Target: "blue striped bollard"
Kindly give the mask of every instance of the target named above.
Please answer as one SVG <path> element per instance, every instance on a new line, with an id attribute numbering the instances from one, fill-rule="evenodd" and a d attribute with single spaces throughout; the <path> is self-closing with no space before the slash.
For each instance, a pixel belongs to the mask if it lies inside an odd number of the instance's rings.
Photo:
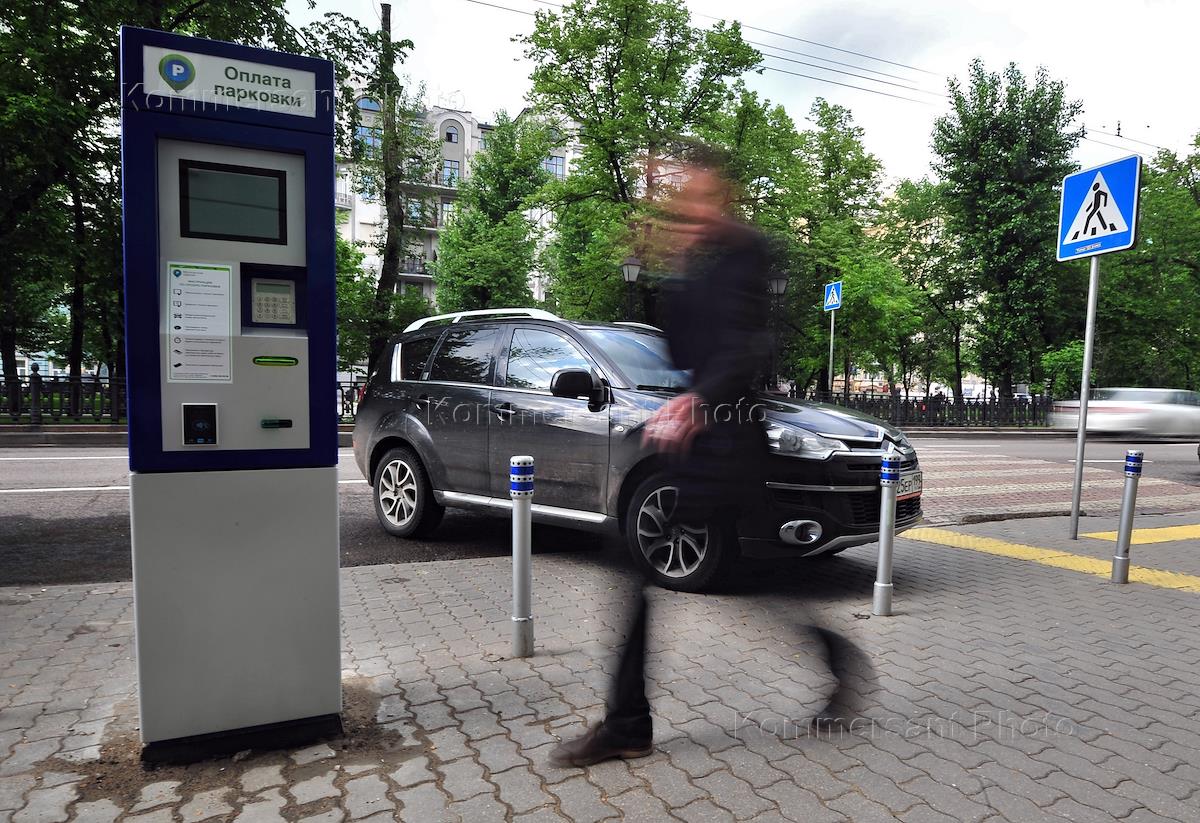
<path id="1" fill-rule="evenodd" d="M 1127 450 L 1124 470 L 1125 482 L 1118 529 L 1116 549 L 1113 560 L 1111 579 L 1113 583 L 1128 583 L 1130 560 L 1130 546 L 1138 485 L 1142 470 L 1144 453 L 1139 450 Z"/>
<path id="2" fill-rule="evenodd" d="M 897 488 L 900 477 L 900 457 L 892 453 L 883 455 L 880 474 L 881 497 L 879 533 L 879 550 L 876 581 L 874 585 L 872 614 L 879 616 L 892 616 L 892 597 L 893 593 L 892 574 Z"/>
<path id="3" fill-rule="evenodd" d="M 533 622 L 531 603 L 532 570 L 531 565 L 531 509 L 534 490 L 534 458 L 530 456 L 513 456 L 510 460 L 510 495 L 512 499 L 513 553 L 513 624 L 512 647 L 514 657 L 528 657 L 533 655 L 534 649 Z"/>

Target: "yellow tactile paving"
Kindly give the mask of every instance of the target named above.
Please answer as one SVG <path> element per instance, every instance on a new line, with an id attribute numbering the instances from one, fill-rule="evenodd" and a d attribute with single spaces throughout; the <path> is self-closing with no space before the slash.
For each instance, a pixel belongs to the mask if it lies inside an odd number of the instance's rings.
<path id="1" fill-rule="evenodd" d="M 1200 538 L 1200 524 L 1189 525 L 1134 529 L 1131 536 L 1131 544 L 1141 545 L 1195 539 Z M 1086 533 L 1085 537 L 1115 542 L 1117 538 L 1117 531 Z"/>
<path id="2" fill-rule="evenodd" d="M 901 537 L 939 545 L 965 549 L 1033 562 L 1045 565 L 1106 578 L 1111 576 L 1111 560 L 1095 558 L 1058 550 L 1013 543 L 993 538 L 971 535 L 940 528 L 917 528 L 905 531 Z M 1129 581 L 1158 587 L 1200 593 L 1200 576 L 1191 575 L 1140 566 L 1130 566 Z"/>

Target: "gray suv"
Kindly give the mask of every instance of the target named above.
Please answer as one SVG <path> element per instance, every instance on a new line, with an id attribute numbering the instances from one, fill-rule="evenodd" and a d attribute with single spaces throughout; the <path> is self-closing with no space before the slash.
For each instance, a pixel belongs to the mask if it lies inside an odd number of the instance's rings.
<path id="1" fill-rule="evenodd" d="M 903 460 L 896 521 L 900 531 L 920 521 L 922 478 L 915 451 L 901 432 L 875 419 L 841 408 L 764 394 L 756 399 L 764 410 L 770 448 L 765 486 L 732 529 L 716 520 L 666 528 L 676 494 L 662 457 L 641 447 L 641 426 L 656 409 L 689 386 L 689 374 L 672 367 L 663 334 L 650 326 L 566 321 L 541 310 L 514 309 L 459 313 L 418 320 L 390 343 L 367 387 L 358 410 L 353 439 L 356 462 L 371 485 L 381 527 L 396 537 L 429 536 L 449 506 L 502 513 L 510 509 L 508 466 L 512 455 L 527 454 L 536 457 L 535 521 L 624 535 L 635 564 L 657 585 L 690 592 L 703 589 L 742 553 L 803 556 L 827 555 L 877 539 L 880 497 L 878 475 L 882 454 L 895 450 Z"/>

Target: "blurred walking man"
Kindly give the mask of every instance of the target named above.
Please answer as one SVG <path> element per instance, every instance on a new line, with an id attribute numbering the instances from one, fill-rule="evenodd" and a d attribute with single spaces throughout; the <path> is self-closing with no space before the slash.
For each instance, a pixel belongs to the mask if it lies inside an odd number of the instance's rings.
<path id="1" fill-rule="evenodd" d="M 735 189 L 724 172 L 726 165 L 718 150 L 696 146 L 690 155 L 682 187 L 667 206 L 669 220 L 656 230 L 669 237 L 683 276 L 664 288 L 667 339 L 676 367 L 693 371 L 692 389 L 668 402 L 645 424 L 642 442 L 668 456 L 679 492 L 668 526 L 691 522 L 733 522 L 747 494 L 761 487 L 761 468 L 767 452 L 765 432 L 752 404 L 755 379 L 768 354 L 767 246 L 762 234 L 734 218 L 731 206 Z M 645 596 L 639 591 L 629 635 L 607 705 L 606 718 L 581 737 L 561 744 L 550 756 L 556 766 L 584 766 L 614 758 L 640 757 L 652 753 L 652 724 L 644 677 L 647 606 Z"/>

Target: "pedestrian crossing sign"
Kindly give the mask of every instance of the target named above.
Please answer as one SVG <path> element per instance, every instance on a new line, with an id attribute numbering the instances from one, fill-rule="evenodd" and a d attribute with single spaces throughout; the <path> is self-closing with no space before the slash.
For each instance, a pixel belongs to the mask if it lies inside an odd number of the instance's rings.
<path id="1" fill-rule="evenodd" d="M 1127 249 L 1134 245 L 1140 176 L 1141 156 L 1133 155 L 1110 163 L 1077 172 L 1064 178 L 1060 208 L 1057 259 L 1063 261 Z"/>
<path id="2" fill-rule="evenodd" d="M 833 283 L 825 284 L 824 289 L 824 296 L 823 307 L 825 311 L 830 311 L 840 309 L 842 302 L 842 281 L 838 281 Z"/>

